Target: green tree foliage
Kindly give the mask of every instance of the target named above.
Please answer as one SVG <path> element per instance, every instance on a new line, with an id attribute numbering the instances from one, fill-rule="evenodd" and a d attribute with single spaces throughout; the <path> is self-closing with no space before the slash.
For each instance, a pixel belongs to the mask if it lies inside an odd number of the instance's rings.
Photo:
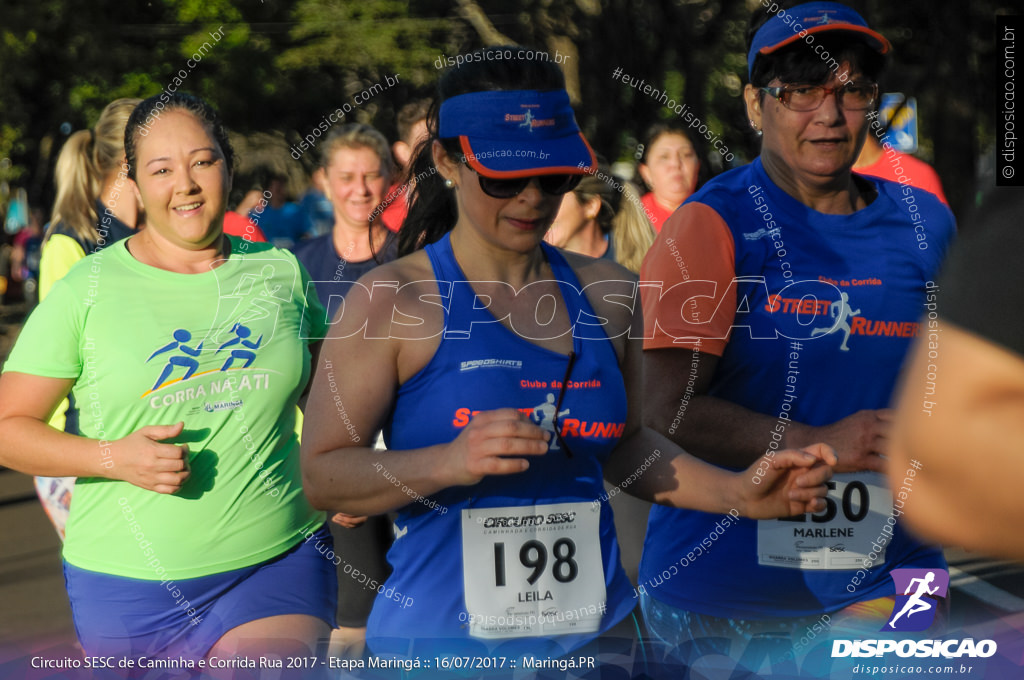
<path id="1" fill-rule="evenodd" d="M 104 104 L 119 96 L 148 96 L 174 86 L 206 97 L 220 109 L 232 128 L 242 133 L 279 131 L 289 145 L 362 90 L 399 73 L 400 83 L 354 109 L 345 119 L 371 122 L 393 137 L 395 112 L 408 100 L 429 93 L 437 77 L 436 57 L 464 53 L 485 45 L 514 42 L 559 53 L 582 126 L 597 150 L 610 159 L 633 159 L 642 130 L 653 122 L 680 117 L 658 100 L 612 77 L 615 68 L 657 89 L 697 116 L 741 162 L 757 155 L 757 139 L 748 132 L 740 94 L 746 76 L 744 38 L 748 16 L 759 0 L 365 0 L 152 0 L 131 4 L 109 0 L 35 0 L 6 6 L 0 34 L 0 161 L 0 180 L 28 187 L 32 204 L 45 205 L 51 196 L 52 163 L 68 131 L 91 125 Z M 943 3 L 941 13 L 929 0 L 851 0 L 894 44 L 893 66 L 882 88 L 918 97 L 923 158 L 935 164 L 958 213 L 973 201 L 976 161 L 992 139 L 998 62 L 993 17 L 998 13 L 1014 13 L 1010 0 Z M 720 170 L 722 160 L 705 148 L 706 170 Z M 194 68 L 186 62 L 209 44 Z M 212 42 L 210 34 L 223 30 L 222 38 Z"/>
<path id="2" fill-rule="evenodd" d="M 238 10 L 227 0 L 212 2 L 123 3 L 112 0 L 43 0 L 6 7 L 0 47 L 0 155 L 13 159 L 9 172 L 29 187 L 31 202 L 44 205 L 49 199 L 53 161 L 70 131 L 91 126 L 104 106 L 113 99 L 126 96 L 146 97 L 167 87 L 210 30 L 226 24 L 225 45 L 247 45 Z M 182 88 L 208 95 L 218 92 L 220 55 L 214 50 L 191 72 Z"/>
<path id="3" fill-rule="evenodd" d="M 453 31 L 454 22 L 446 17 L 413 16 L 408 2 L 393 0 L 371 0 L 364 2 L 340 2 L 336 0 L 300 0 L 295 9 L 296 24 L 291 33 L 295 45 L 281 54 L 277 62 L 282 69 L 294 70 L 316 68 L 341 71 L 351 76 L 377 78 L 396 73 L 403 74 L 408 82 L 421 86 L 431 83 L 436 73 L 431 65 L 438 53 L 438 46 L 444 48 L 450 43 L 446 37 Z"/>

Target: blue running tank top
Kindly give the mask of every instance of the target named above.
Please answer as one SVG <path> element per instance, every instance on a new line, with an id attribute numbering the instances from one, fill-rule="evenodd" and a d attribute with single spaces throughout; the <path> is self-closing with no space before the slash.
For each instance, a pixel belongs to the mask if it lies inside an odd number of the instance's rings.
<path id="1" fill-rule="evenodd" d="M 556 249 L 541 243 L 574 323 L 574 358 L 534 345 L 499 323 L 487 308 L 476 304 L 476 295 L 456 262 L 448 235 L 427 248 L 445 310 L 445 333 L 431 362 L 400 387 L 384 435 L 389 450 L 413 449 L 454 441 L 476 412 L 511 407 L 529 415 L 531 421 L 553 432 L 556 423 L 563 440 L 552 437 L 546 456 L 531 457 L 529 470 L 514 475 L 487 476 L 476 485 L 451 487 L 399 509 L 395 525 L 396 539 L 387 557 L 395 572 L 381 587 L 368 622 L 367 641 L 375 654 L 430 658 L 436 654 L 559 657 L 584 644 L 626 617 L 633 607 L 632 588 L 620 564 L 612 513 L 604 493 L 602 469 L 624 431 L 627 411 L 625 388 L 617 357 L 569 265 Z M 564 381 L 567 385 L 557 414 L 555 408 Z M 381 474 L 386 474 L 387 454 L 381 454 Z"/>
<path id="2" fill-rule="evenodd" d="M 777 419 L 772 430 L 764 433 L 765 453 L 777 451 L 789 420 L 821 427 L 861 410 L 887 408 L 906 354 L 917 334 L 928 282 L 936 278 L 944 253 L 954 234 L 953 214 L 932 194 L 891 182 L 865 177 L 879 193 L 870 205 L 850 214 L 822 214 L 801 203 L 773 183 L 758 160 L 718 176 L 686 201 L 710 206 L 729 231 L 733 243 L 738 305 L 729 342 L 717 365 L 708 394 Z M 833 475 L 826 511 L 782 520 L 738 519 L 698 511 L 655 506 L 651 509 L 637 585 L 656 599 L 677 608 L 723 618 L 764 619 L 815 615 L 895 593 L 890 571 L 900 568 L 946 568 L 941 550 L 916 539 L 899 521 L 907 494 L 899 483 L 890 488 L 882 475 L 863 471 Z M 667 224 L 658 239 L 679 237 L 678 226 Z M 666 578 L 683 567 L 688 578 Z"/>

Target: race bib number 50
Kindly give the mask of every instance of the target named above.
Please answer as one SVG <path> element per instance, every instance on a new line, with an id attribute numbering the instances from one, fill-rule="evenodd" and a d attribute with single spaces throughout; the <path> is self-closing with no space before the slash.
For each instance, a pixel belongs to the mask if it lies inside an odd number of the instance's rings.
<path id="1" fill-rule="evenodd" d="M 882 529 L 893 510 L 893 498 L 882 475 L 869 472 L 836 474 L 828 484 L 829 490 L 824 511 L 776 520 L 758 520 L 758 564 L 812 570 L 842 570 L 859 569 L 873 550 L 878 556 L 873 563 L 884 562 L 885 546 L 891 536 L 882 533 Z"/>
<path id="2" fill-rule="evenodd" d="M 605 580 L 600 544 L 600 504 L 577 502 L 545 505 L 462 509 L 462 535 L 464 591 L 471 636 L 486 639 L 596 632 L 599 628 L 606 599 Z"/>

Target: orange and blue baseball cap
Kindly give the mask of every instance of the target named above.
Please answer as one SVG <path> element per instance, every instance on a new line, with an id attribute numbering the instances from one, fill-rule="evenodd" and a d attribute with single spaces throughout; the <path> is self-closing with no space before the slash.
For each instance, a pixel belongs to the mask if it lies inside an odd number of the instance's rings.
<path id="1" fill-rule="evenodd" d="M 854 34 L 862 39 L 868 46 L 882 54 L 886 54 L 891 48 L 889 41 L 879 33 L 871 29 L 861 15 L 849 7 L 833 2 L 810 2 L 787 9 L 781 9 L 758 30 L 753 39 L 748 55 L 748 77 L 750 79 L 756 57 L 760 54 L 770 54 L 799 40 L 804 40 L 811 44 L 813 39 L 807 41 L 807 36 L 832 31 L 841 31 Z"/>
<path id="2" fill-rule="evenodd" d="M 440 107 L 439 138 L 458 138 L 468 165 L 481 175 L 498 179 L 557 174 L 591 174 L 597 167 L 596 156 L 580 130 L 565 90 L 503 90 L 477 92 L 454 96 L 444 101 Z"/>

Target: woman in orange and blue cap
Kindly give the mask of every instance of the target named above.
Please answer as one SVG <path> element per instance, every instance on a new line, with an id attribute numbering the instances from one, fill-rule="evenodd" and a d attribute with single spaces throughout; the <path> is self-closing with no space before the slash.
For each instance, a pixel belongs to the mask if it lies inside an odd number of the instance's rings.
<path id="1" fill-rule="evenodd" d="M 892 413 L 887 409 L 901 364 L 917 328 L 928 281 L 934 277 L 954 230 L 952 215 L 933 195 L 897 183 L 857 176 L 851 170 L 865 137 L 890 43 L 850 8 L 831 2 L 814 2 L 755 12 L 748 35 L 748 84 L 743 92 L 751 127 L 761 136 L 761 155 L 748 165 L 720 175 L 700 189 L 666 223 L 640 270 L 642 278 L 667 290 L 693 289 L 689 297 L 644 290 L 647 422 L 705 460 L 733 471 L 773 456 L 776 450 L 821 441 L 835 448 L 839 460 L 823 512 L 770 521 L 739 520 L 720 535 L 721 515 L 658 507 L 651 511 L 640 573 L 641 600 L 648 628 L 688 665 L 729 660 L 729 671 L 757 673 L 765 662 L 777 672 L 794 673 L 793 660 L 834 637 L 898 635 L 892 629 L 879 633 L 893 615 L 897 569 L 943 570 L 942 552 L 911 537 L 898 520 L 908 492 L 890 489 L 883 476 Z M 688 578 L 662 579 L 663 572 L 684 565 Z"/>
<path id="2" fill-rule="evenodd" d="M 751 483 L 751 472 L 733 475 L 696 460 L 640 422 L 640 317 L 635 305 L 615 302 L 636 298 L 636 278 L 617 264 L 561 251 L 542 242 L 564 195 L 597 166 L 594 154 L 578 128 L 560 69 L 549 61 L 523 58 L 520 47 L 499 47 L 473 53 L 467 63 L 444 73 L 428 120 L 429 140 L 422 146 L 412 170 L 420 179 L 400 238 L 406 255 L 365 275 L 349 293 L 326 341 L 308 404 L 302 447 L 305 492 L 315 505 L 357 515 L 397 511 L 394 544 L 387 557 L 395 571 L 380 590 L 368 623 L 367 642 L 375 655 L 559 657 L 620 626 L 631 626 L 636 597 L 621 567 L 603 476 L 626 491 L 661 503 L 756 516 L 777 516 L 819 508 L 832 452 L 819 446 L 779 454 L 764 485 Z M 383 427 L 388 451 L 367 449 L 371 434 Z"/>

